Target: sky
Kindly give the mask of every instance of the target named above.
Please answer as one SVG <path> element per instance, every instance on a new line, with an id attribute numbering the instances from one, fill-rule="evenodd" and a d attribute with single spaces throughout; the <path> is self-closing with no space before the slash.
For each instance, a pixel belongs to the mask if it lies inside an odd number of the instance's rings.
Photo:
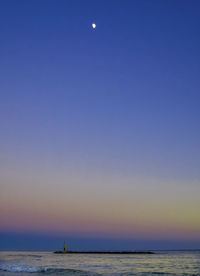
<path id="1" fill-rule="evenodd" d="M 0 0 L 0 7 L 0 245 L 2 249 L 16 250 L 21 249 L 47 250 L 59 249 L 64 239 L 69 243 L 72 249 L 167 249 L 200 248 L 200 127 L 200 77 L 200 20 L 199 16 L 200 2 L 196 0 L 140 0 L 95 0 L 91 1 L 85 0 L 43 0 Z M 92 29 L 92 23 L 96 23 L 96 30 Z"/>

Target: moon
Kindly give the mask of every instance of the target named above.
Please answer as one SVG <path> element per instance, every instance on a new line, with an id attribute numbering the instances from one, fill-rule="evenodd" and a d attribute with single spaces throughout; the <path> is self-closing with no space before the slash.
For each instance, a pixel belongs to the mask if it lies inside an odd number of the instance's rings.
<path id="1" fill-rule="evenodd" d="M 92 23 L 92 28 L 95 29 L 96 29 L 96 24 L 94 23 Z"/>

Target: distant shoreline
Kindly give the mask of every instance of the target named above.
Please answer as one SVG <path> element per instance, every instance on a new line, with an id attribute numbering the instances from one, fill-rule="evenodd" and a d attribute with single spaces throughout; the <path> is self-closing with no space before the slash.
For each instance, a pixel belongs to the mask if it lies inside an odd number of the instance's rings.
<path id="1" fill-rule="evenodd" d="M 52 253 L 56 254 L 156 254 L 155 252 L 151 251 L 56 251 Z"/>

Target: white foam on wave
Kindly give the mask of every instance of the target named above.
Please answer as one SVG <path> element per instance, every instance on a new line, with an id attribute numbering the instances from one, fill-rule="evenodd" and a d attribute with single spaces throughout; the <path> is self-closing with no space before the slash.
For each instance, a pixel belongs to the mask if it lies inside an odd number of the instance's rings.
<path id="1" fill-rule="evenodd" d="M 44 272 L 52 268 L 46 267 L 31 267 L 26 265 L 20 264 L 4 264 L 0 265 L 0 270 L 4 271 L 13 272 L 26 272 L 30 273 L 39 272 Z"/>
<path id="2" fill-rule="evenodd" d="M 17 273 L 42 273 L 53 274 L 57 273 L 62 274 L 74 275 L 74 274 L 82 276 L 88 275 L 92 276 L 93 275 L 99 275 L 95 273 L 92 273 L 80 270 L 63 268 L 47 267 L 33 267 L 21 264 L 0 264 L 0 271 L 12 272 Z"/>

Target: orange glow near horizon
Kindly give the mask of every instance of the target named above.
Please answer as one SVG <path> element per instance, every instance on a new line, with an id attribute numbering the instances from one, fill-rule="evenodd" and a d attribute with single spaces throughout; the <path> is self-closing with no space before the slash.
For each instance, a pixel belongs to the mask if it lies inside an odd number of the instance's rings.
<path id="1" fill-rule="evenodd" d="M 83 196 L 78 196 L 66 197 L 66 201 L 55 198 L 48 198 L 43 196 L 36 199 L 22 193 L 16 194 L 14 198 L 8 196 L 0 201 L 0 208 L 1 230 L 13 229 L 20 231 L 33 231 L 54 233 L 79 233 L 86 236 L 89 233 L 98 236 L 98 235 L 113 237 L 111 236 L 127 237 L 160 238 L 164 237 L 179 238 L 181 237 L 186 239 L 192 236 L 192 238 L 199 238 L 200 223 L 198 219 L 198 203 L 194 199 L 189 201 L 185 199 L 179 200 L 171 200 L 170 204 L 164 199 L 155 201 L 153 196 L 148 198 L 144 196 L 143 201 L 139 200 L 135 197 L 131 197 L 127 194 L 126 196 L 109 196 L 109 198 L 95 196 L 90 200 Z"/>
<path id="2" fill-rule="evenodd" d="M 145 179 L 139 176 L 115 176 L 105 173 L 98 176 L 96 172 L 90 173 L 74 172 L 69 173 L 50 171 L 44 173 L 27 171 L 26 173 L 19 174 L 13 173 L 10 175 L 5 172 L 4 179 L 4 184 L 0 198 L 0 212 L 1 230 L 32 231 L 54 233 L 78 233 L 81 235 L 85 235 L 117 237 L 168 238 L 180 238 L 189 239 L 200 238 L 200 227 L 199 212 L 200 206 L 198 194 L 199 188 L 198 182 L 193 184 L 193 190 L 186 182 L 164 181 L 161 179 Z"/>

